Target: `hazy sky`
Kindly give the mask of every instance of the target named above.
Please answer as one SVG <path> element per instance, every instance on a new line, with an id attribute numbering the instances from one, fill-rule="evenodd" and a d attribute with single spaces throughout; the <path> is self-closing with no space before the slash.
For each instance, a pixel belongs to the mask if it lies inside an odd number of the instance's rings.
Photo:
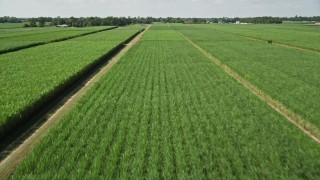
<path id="1" fill-rule="evenodd" d="M 320 16 L 320 0 L 0 0 L 0 16 L 32 17 L 47 16 L 57 17 L 55 16 L 68 17 L 73 16 L 77 17 L 96 16 L 104 17 L 111 16 L 137 16 L 144 17 L 148 16 L 159 17 L 225 17 L 271 16 L 293 16 L 297 15 L 306 16 Z"/>

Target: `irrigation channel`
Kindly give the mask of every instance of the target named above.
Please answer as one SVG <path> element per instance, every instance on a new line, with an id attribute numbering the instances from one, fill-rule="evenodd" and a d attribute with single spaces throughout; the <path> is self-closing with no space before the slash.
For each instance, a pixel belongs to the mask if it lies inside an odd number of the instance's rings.
<path id="1" fill-rule="evenodd" d="M 43 137 L 49 132 L 50 128 L 56 124 L 81 98 L 103 75 L 107 74 L 110 70 L 131 47 L 138 43 L 143 34 L 150 28 L 150 25 L 143 30 L 136 34 L 125 43 L 111 53 L 102 61 L 94 67 L 89 70 L 85 75 L 68 88 L 64 93 L 59 95 L 55 100 L 48 104 L 40 111 L 32 117 L 31 117 L 27 124 L 8 135 L 6 139 L 0 143 L 0 179 L 6 179 L 13 173 L 16 168 L 24 159 L 33 148 L 39 141 Z"/>

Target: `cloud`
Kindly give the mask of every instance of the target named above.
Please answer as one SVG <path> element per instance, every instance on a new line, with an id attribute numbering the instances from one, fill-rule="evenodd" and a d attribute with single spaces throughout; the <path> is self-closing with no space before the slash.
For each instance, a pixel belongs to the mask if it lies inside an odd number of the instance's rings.
<path id="1" fill-rule="evenodd" d="M 294 3 L 286 3 L 285 6 L 287 8 L 292 8 L 296 9 L 300 7 L 296 4 Z"/>
<path id="2" fill-rule="evenodd" d="M 0 17 L 5 15 L 12 16 L 26 17 L 35 16 L 60 16 L 64 17 L 73 16 L 99 16 L 103 17 L 108 16 L 146 16 L 165 17 L 169 16 L 176 17 L 217 17 L 230 16 L 233 14 L 240 17 L 255 16 L 292 16 L 296 15 L 309 16 L 314 16 L 319 15 L 320 9 L 320 0 L 307 0 L 303 1 L 299 0 L 0 0 Z"/>
<path id="3" fill-rule="evenodd" d="M 205 3 L 212 4 L 210 3 L 219 4 L 224 4 L 225 2 L 225 0 L 191 0 L 192 2 L 199 3 Z"/>
<path id="4" fill-rule="evenodd" d="M 224 4 L 225 2 L 225 0 L 215 0 L 215 3 L 218 4 Z"/>

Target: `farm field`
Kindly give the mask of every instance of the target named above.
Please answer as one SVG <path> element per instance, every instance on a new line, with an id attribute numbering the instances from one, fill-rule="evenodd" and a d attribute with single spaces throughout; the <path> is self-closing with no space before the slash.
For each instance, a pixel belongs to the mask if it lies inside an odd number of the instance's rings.
<path id="1" fill-rule="evenodd" d="M 78 36 L 111 28 L 113 28 L 109 26 L 105 26 L 101 27 L 97 27 L 77 28 L 58 28 L 54 27 L 46 28 L 31 28 L 9 29 L 0 29 L 0 53 L 6 52 L 10 52 L 11 50 L 34 46 L 34 45 L 43 44 L 66 39 L 73 37 L 77 37 Z"/>
<path id="2" fill-rule="evenodd" d="M 320 55 L 312 53 L 299 51 L 294 49 L 276 46 L 261 42 L 249 40 L 240 36 L 213 31 L 189 26 L 173 25 L 173 28 L 182 33 L 221 61 L 244 78 L 260 89 L 268 95 L 277 100 L 292 111 L 300 115 L 304 118 L 306 123 L 310 123 L 315 127 L 315 131 L 319 132 L 320 126 L 320 80 Z"/>
<path id="3" fill-rule="evenodd" d="M 24 24 L 25 23 L 0 23 L 0 29 L 7 29 L 18 28 L 22 28 Z"/>
<path id="4" fill-rule="evenodd" d="M 153 25 L 137 45 L 132 48 L 79 102 L 41 141 L 12 175 L 11 179 L 65 179 L 69 178 L 82 179 L 116 179 L 141 178 L 152 179 L 296 179 L 316 179 L 320 177 L 320 146 L 286 119 L 214 64 L 184 39 L 175 29 L 207 48 L 201 42 L 209 44 L 219 41 L 225 49 L 234 49 L 233 41 L 225 36 L 185 25 Z M 241 39 L 237 41 L 256 47 L 260 46 Z M 231 44 L 225 47 L 223 38 Z M 244 66 L 239 54 L 239 66 Z M 118 29 L 102 33 L 118 32 Z M 236 42 L 238 36 L 232 37 Z M 269 50 L 273 52 L 271 45 Z"/>
<path id="5" fill-rule="evenodd" d="M 21 36 L 32 35 L 42 34 L 46 33 L 57 32 L 62 31 L 60 32 L 69 31 L 75 31 L 73 30 L 80 31 L 95 31 L 110 27 L 111 26 L 95 26 L 91 27 L 85 27 L 81 28 L 73 27 L 64 28 L 52 27 L 37 27 L 23 28 L 5 29 L 0 29 L 1 35 L 0 33 L 0 38 L 4 38 Z"/>
<path id="6" fill-rule="evenodd" d="M 12 53 L 4 54 L 0 56 L 0 134 L 1 137 L 7 129 L 14 125 L 36 107 L 44 103 L 58 92 L 62 90 L 65 85 L 77 78 L 89 68 L 98 62 L 110 52 L 126 41 L 141 29 L 137 26 L 131 26 L 102 32 L 57 43 L 53 43 L 36 47 L 22 50 Z"/>
<path id="7" fill-rule="evenodd" d="M 313 50 L 320 52 L 320 26 L 309 26 L 298 24 L 291 24 L 269 25 L 271 24 L 266 25 L 254 24 L 250 25 L 224 24 L 217 24 L 213 25 L 197 25 L 197 27 L 206 28 L 214 30 L 236 34 L 259 39 L 267 41 L 268 40 L 273 40 L 271 41 L 308 49 Z"/>

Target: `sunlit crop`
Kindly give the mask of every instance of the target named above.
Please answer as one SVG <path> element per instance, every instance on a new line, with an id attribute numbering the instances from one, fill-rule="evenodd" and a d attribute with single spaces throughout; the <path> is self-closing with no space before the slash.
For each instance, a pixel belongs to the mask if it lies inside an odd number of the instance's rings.
<path id="1" fill-rule="evenodd" d="M 71 178 L 80 179 L 222 179 L 316 179 L 320 174 L 320 156 L 319 145 L 270 107 L 216 66 L 168 26 L 158 25 L 148 31 L 139 44 L 133 47 L 80 101 L 67 116 L 62 119 L 40 143 L 26 159 L 13 175 L 11 179 L 53 179 L 66 179 Z"/>

